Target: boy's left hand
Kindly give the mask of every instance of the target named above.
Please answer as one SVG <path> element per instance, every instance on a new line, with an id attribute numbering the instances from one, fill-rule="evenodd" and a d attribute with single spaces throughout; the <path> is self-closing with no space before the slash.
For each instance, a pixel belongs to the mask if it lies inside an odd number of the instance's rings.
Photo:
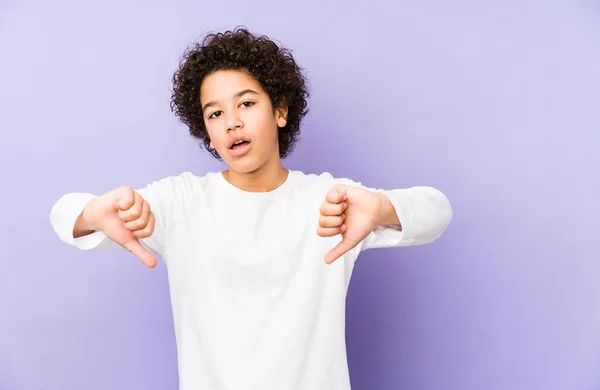
<path id="1" fill-rule="evenodd" d="M 328 252 L 325 257 L 325 263 L 330 264 L 355 247 L 376 228 L 381 217 L 383 205 L 382 195 L 362 188 L 344 185 L 337 185 L 329 190 L 323 203 L 320 208 L 319 226 L 317 230 L 318 235 L 322 237 L 330 237 L 341 234 L 343 239 L 339 244 Z"/>

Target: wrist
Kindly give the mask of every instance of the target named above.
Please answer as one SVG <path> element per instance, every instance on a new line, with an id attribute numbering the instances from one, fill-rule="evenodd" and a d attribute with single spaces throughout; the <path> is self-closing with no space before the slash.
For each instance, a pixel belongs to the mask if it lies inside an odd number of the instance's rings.
<path id="1" fill-rule="evenodd" d="M 388 196 L 381 192 L 377 192 L 377 194 L 380 198 L 381 202 L 381 207 L 377 226 L 401 226 L 400 222 L 395 209 Z"/>
<path id="2" fill-rule="evenodd" d="M 81 230 L 86 230 L 91 232 L 99 230 L 96 226 L 95 221 L 91 212 L 90 211 L 90 206 L 94 200 L 93 198 L 91 201 L 87 203 L 82 212 L 80 218 L 81 225 L 79 226 L 83 229 Z"/>

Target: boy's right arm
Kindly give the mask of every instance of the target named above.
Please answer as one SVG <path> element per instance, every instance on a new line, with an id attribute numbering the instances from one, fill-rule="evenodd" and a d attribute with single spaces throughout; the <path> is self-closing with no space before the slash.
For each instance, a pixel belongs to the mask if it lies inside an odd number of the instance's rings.
<path id="1" fill-rule="evenodd" d="M 95 231 L 91 226 L 90 222 L 86 216 L 86 208 L 79 214 L 79 215 L 75 223 L 73 230 L 73 238 L 79 238 L 94 233 Z"/>
<path id="2" fill-rule="evenodd" d="M 82 193 L 74 193 L 66 194 L 57 201 L 53 207 L 50 216 L 50 221 L 56 233 L 61 240 L 80 249 L 106 248 L 123 247 L 135 255 L 145 264 L 149 267 L 154 267 L 156 263 L 156 254 L 160 255 L 164 251 L 165 217 L 170 200 L 171 189 L 170 180 L 164 180 L 152 184 L 141 190 L 136 191 L 128 187 L 119 187 L 100 196 Z"/>

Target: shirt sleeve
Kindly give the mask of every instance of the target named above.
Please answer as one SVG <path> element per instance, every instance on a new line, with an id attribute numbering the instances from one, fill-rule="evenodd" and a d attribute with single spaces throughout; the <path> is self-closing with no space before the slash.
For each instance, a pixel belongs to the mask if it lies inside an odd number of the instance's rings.
<path id="1" fill-rule="evenodd" d="M 453 213 L 449 200 L 441 191 L 429 186 L 416 186 L 404 189 L 383 190 L 365 187 L 360 183 L 347 179 L 337 179 L 334 184 L 343 184 L 351 186 L 357 186 L 371 191 L 383 193 L 388 197 L 396 212 L 402 226 L 377 226 L 355 249 L 356 255 L 361 251 L 374 248 L 409 246 L 421 245 L 433 242 L 443 234 L 452 219 Z"/>
<path id="2" fill-rule="evenodd" d="M 59 239 L 68 244 L 83 250 L 121 248 L 121 246 L 109 238 L 102 231 L 97 231 L 88 235 L 76 238 L 73 237 L 73 231 L 76 221 L 88 202 L 98 195 L 87 193 L 74 193 L 64 194 L 53 206 L 50 213 L 50 223 Z M 149 237 L 140 240 L 141 244 L 156 255 L 160 256 L 164 253 L 166 242 L 166 236 L 169 212 L 172 204 L 174 178 L 165 178 L 136 191 L 148 202 L 155 217 L 155 226 L 153 234 Z"/>
<path id="3" fill-rule="evenodd" d="M 375 190 L 385 194 L 390 200 L 398 216 L 401 226 L 379 226 L 362 241 L 361 250 L 374 248 L 421 245 L 433 242 L 443 234 L 452 219 L 453 212 L 448 199 L 442 192 L 434 188 L 425 186 L 418 186 L 405 189 L 387 190 Z"/>

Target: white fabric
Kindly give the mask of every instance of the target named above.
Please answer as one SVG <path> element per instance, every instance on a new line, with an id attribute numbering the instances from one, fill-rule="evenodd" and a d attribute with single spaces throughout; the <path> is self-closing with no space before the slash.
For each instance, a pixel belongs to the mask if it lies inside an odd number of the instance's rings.
<path id="1" fill-rule="evenodd" d="M 220 173 L 209 173 L 202 177 L 189 173 L 165 178 L 138 191 L 149 203 L 156 219 L 155 233 L 141 243 L 163 258 L 167 266 L 177 343 L 180 390 L 333 390 L 350 389 L 345 342 L 345 298 L 354 263 L 360 251 L 371 248 L 416 245 L 432 242 L 442 234 L 453 216 L 447 197 L 432 187 L 422 187 L 383 191 L 391 200 L 402 224 L 402 231 L 389 227 L 379 227 L 353 250 L 329 266 L 323 262 L 325 253 L 339 242 L 341 237 L 322 238 L 317 235 L 319 208 L 328 190 L 336 184 L 361 185 L 346 179 L 335 179 L 330 174 L 310 175 L 291 170 L 287 181 L 274 191 L 263 193 L 244 192 L 228 183 Z M 106 247 L 119 247 L 100 231 L 74 240 L 72 232 L 76 220 L 93 194 L 73 193 L 64 196 L 53 206 L 50 219 L 57 235 L 65 242 L 85 250 Z"/>

